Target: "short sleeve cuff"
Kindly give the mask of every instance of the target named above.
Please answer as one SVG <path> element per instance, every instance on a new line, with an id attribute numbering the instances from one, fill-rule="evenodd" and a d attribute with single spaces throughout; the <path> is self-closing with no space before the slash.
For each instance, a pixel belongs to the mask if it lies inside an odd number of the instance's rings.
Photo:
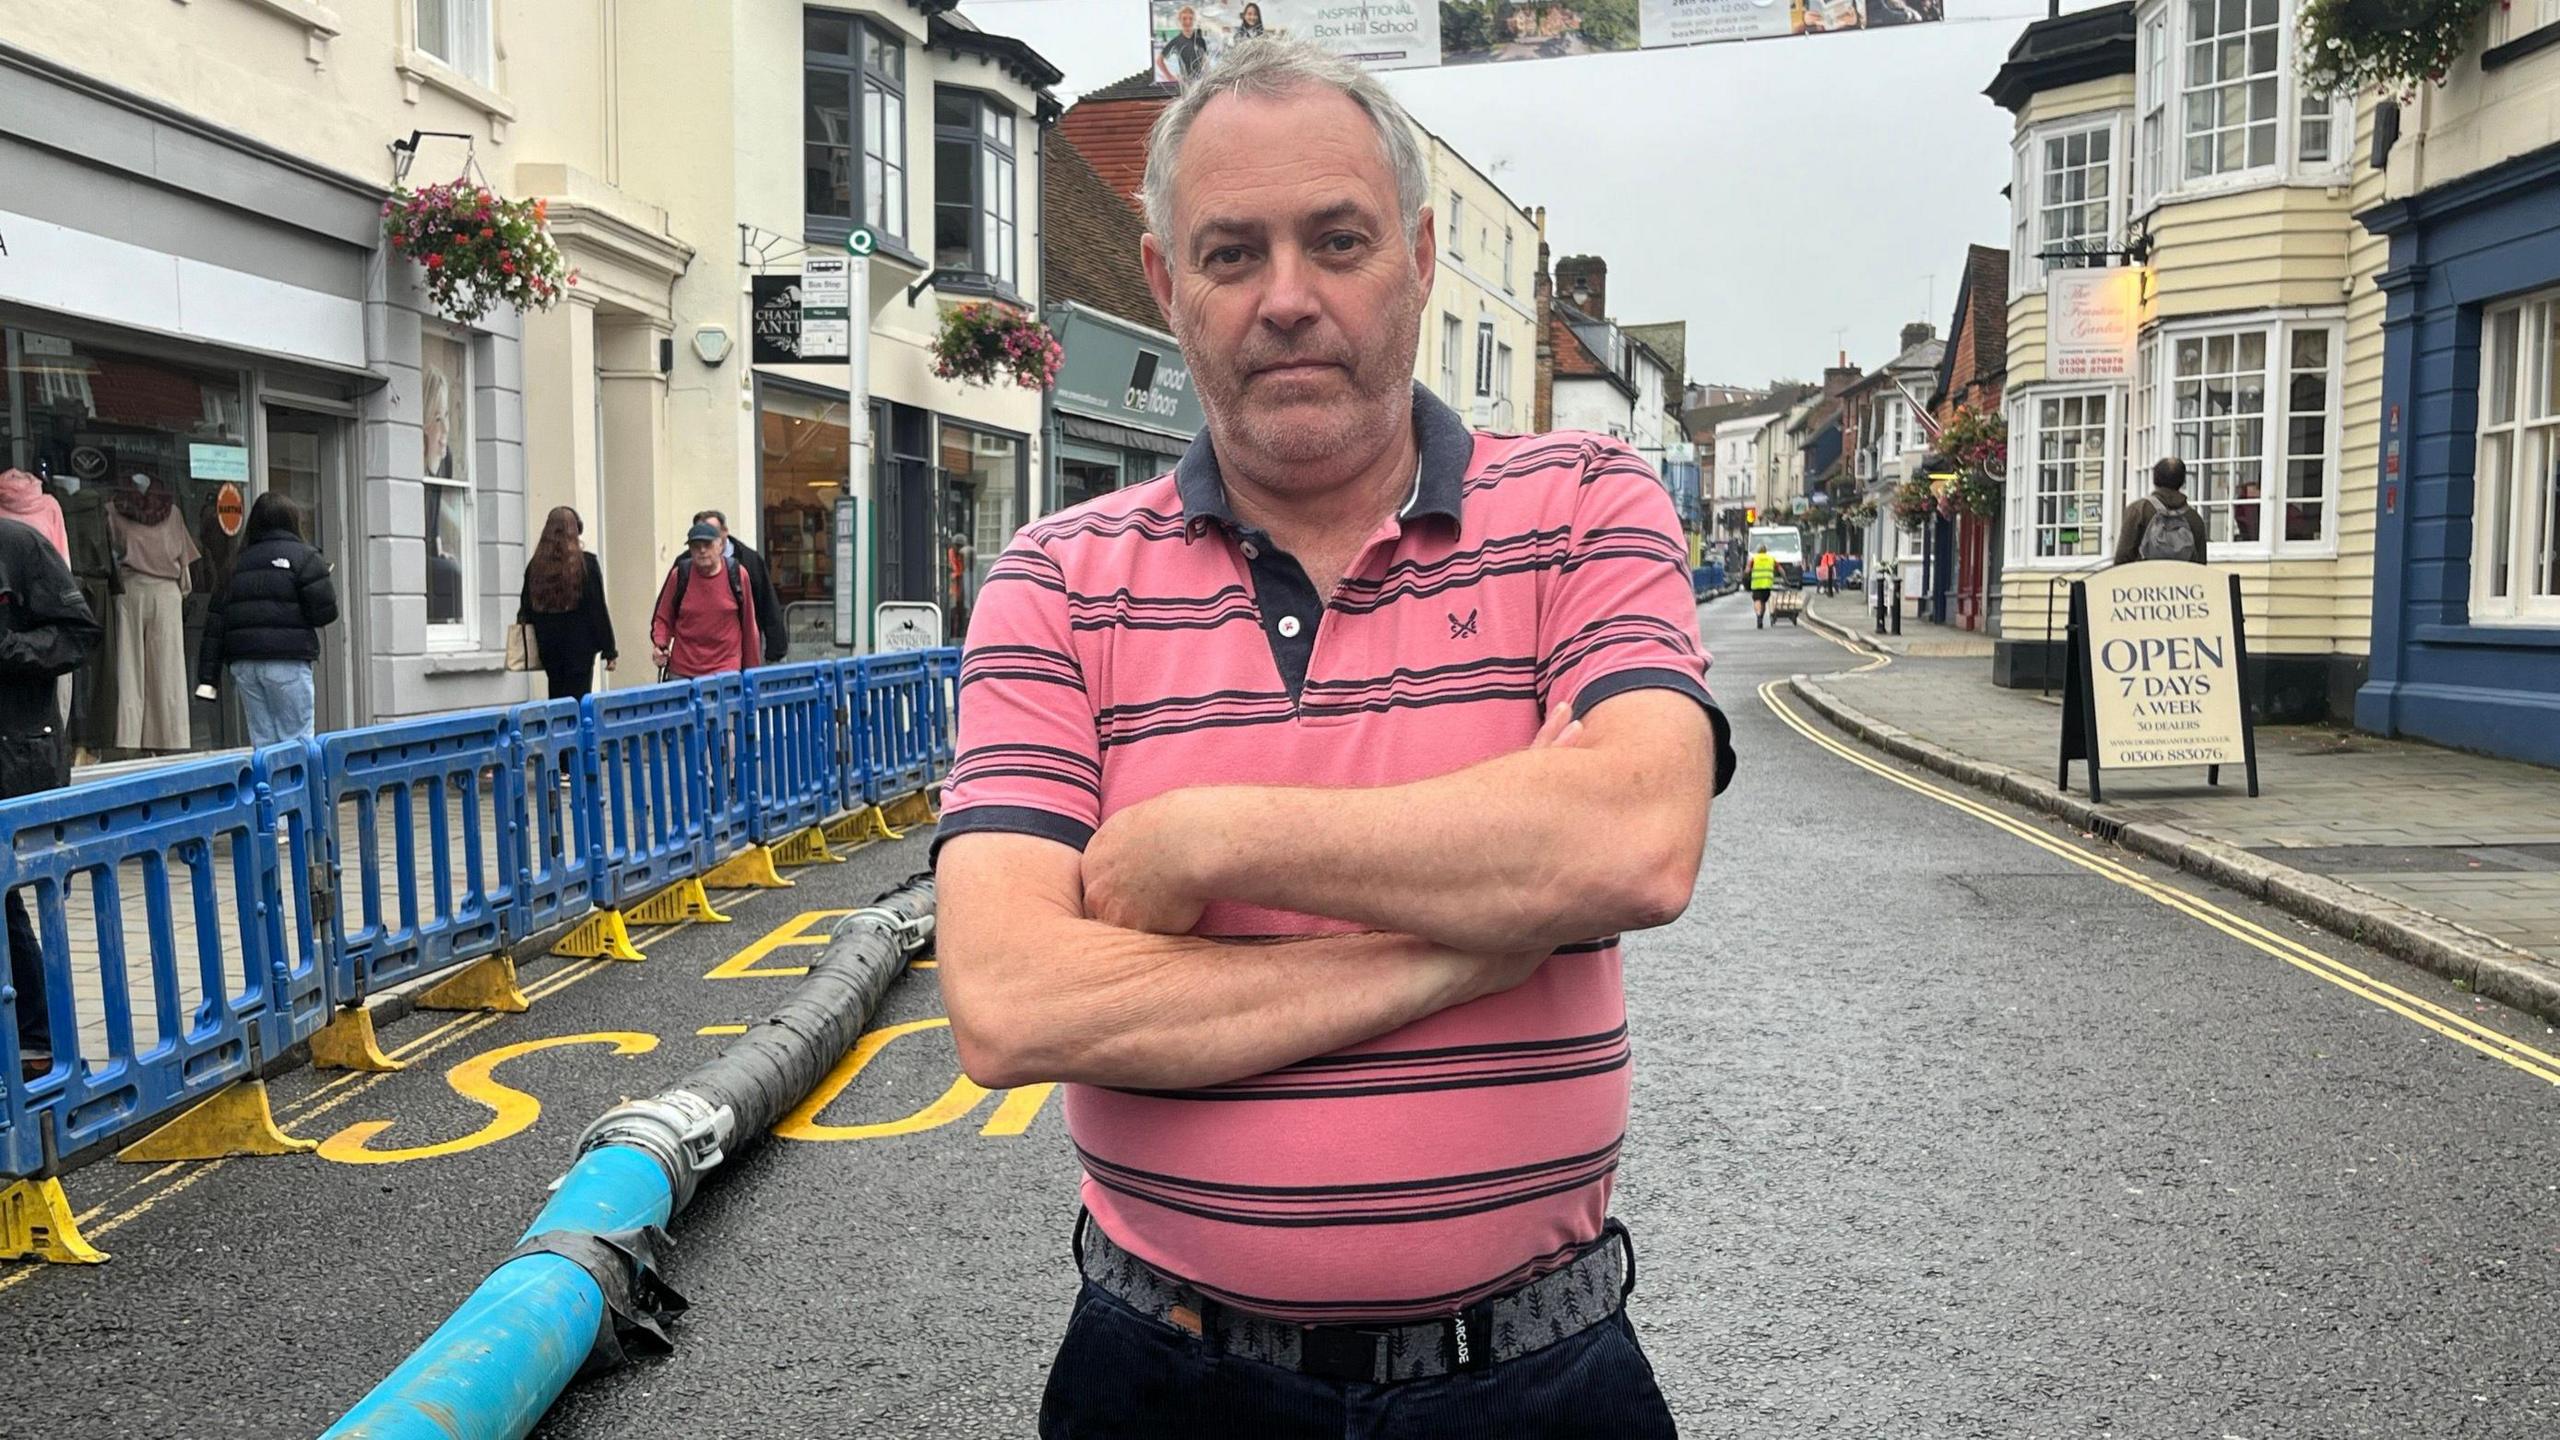
<path id="1" fill-rule="evenodd" d="M 1023 834 L 1053 840 L 1081 853 L 1090 842 L 1096 827 L 1056 812 L 1029 806 L 985 805 L 945 813 L 941 819 L 929 853 L 929 864 L 937 862 L 941 848 L 958 835 L 981 832 Z"/>
<path id="2" fill-rule="evenodd" d="M 1608 673 L 1583 686 L 1572 701 L 1574 716 L 1587 716 L 1596 706 L 1615 696 L 1635 690 L 1660 689 L 1675 691 L 1697 702 L 1707 713 L 1712 727 L 1715 771 L 1713 793 L 1721 795 L 1731 782 L 1736 766 L 1729 720 L 1701 681 L 1686 670 L 1668 667 L 1640 667 Z"/>

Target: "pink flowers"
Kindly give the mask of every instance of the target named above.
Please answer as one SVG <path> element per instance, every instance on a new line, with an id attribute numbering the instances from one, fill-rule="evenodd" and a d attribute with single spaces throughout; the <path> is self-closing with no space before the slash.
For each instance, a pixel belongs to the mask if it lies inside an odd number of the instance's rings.
<path id="1" fill-rule="evenodd" d="M 390 249 L 420 263 L 429 297 L 444 313 L 464 322 L 476 320 L 498 303 L 521 311 L 549 307 L 566 285 L 576 283 L 545 227 L 548 206 L 541 200 L 509 201 L 482 187 L 457 181 L 395 192 L 381 207 L 384 238 Z"/>
<path id="2" fill-rule="evenodd" d="M 935 342 L 935 374 L 940 378 L 992 385 L 1002 373 L 1022 388 L 1040 390 L 1054 383 L 1064 354 L 1053 334 L 1038 319 L 998 302 L 964 302 L 949 313 Z"/>

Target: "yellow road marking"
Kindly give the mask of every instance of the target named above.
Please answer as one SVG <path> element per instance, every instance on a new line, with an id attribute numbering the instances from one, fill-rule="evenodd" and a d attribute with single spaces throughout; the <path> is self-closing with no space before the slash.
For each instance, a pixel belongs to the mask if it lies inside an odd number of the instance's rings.
<path id="1" fill-rule="evenodd" d="M 831 935 L 809 933 L 811 927 L 855 913 L 850 909 L 829 909 L 804 912 L 781 924 L 707 971 L 705 980 L 800 977 L 809 974 L 809 966 L 760 966 L 761 962 L 785 947 L 822 947 L 830 943 Z"/>
<path id="2" fill-rule="evenodd" d="M 90 1239 L 102 1238 L 149 1211 L 159 1200 L 180 1192 L 231 1161 L 215 1159 L 189 1171 L 93 1226 L 90 1221 L 115 1201 L 183 1167 L 179 1162 L 157 1168 L 132 1184 L 110 1191 L 108 1197 L 77 1218 Z M 277 1119 L 310 1120 L 340 1107 L 391 1075 L 352 1072 L 338 1075 L 276 1109 Z M 421 1058 L 467 1038 L 508 1017 L 474 1013 L 450 1019 L 388 1051 L 394 1059 Z M 617 961 L 574 961 L 524 989 L 529 998 L 540 999 L 614 966 Z M 0 1293 L 58 1267 L 32 1263 L 0 1278 Z M 714 892 L 715 904 L 731 911 L 770 892 L 755 890 Z M 666 938 L 695 924 L 691 919 L 635 933 L 635 943 Z"/>
<path id="3" fill-rule="evenodd" d="M 713 1024 L 700 1027 L 695 1034 L 699 1036 L 732 1036 L 744 1034 L 748 1027 L 742 1024 Z"/>
<path id="4" fill-rule="evenodd" d="M 345 1164 L 377 1164 L 398 1163 L 466 1152 L 502 1141 L 534 1125 L 543 1106 L 536 1096 L 494 1080 L 496 1066 L 524 1055 L 578 1045 L 608 1045 L 619 1056 L 646 1054 L 658 1047 L 658 1036 L 641 1032 L 598 1032 L 542 1038 L 500 1046 L 480 1053 L 449 1068 L 445 1078 L 454 1091 L 492 1111 L 490 1120 L 476 1130 L 454 1139 L 403 1148 L 373 1150 L 369 1142 L 394 1126 L 395 1120 L 369 1120 L 351 1124 L 321 1142 L 318 1152 L 322 1158 Z"/>
<path id="5" fill-rule="evenodd" d="M 2185 891 L 2157 883 L 2121 863 L 2057 839 L 2002 812 L 1912 776 L 1819 731 L 1778 697 L 1783 682 L 1773 680 L 1759 687 L 1762 700 L 1781 721 L 1822 748 L 1904 788 L 1944 804 L 2166 906 L 2427 1029 L 2555 1085 L 2560 1085 L 2560 1058 L 2390 984 Z"/>

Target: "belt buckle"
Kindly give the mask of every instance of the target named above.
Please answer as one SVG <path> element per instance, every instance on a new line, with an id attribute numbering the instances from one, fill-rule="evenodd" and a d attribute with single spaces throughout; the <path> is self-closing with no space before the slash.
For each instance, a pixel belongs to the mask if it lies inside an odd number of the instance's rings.
<path id="1" fill-rule="evenodd" d="M 1329 1380 L 1384 1384 L 1389 1341 L 1385 1332 L 1344 1327 L 1302 1327 L 1300 1372 Z"/>

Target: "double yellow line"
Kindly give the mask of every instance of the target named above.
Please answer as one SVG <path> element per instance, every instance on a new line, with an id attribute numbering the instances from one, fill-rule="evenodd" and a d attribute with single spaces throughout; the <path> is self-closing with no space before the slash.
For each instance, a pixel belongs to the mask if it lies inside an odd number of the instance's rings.
<path id="1" fill-rule="evenodd" d="M 85 1237 L 95 1242 L 150 1212 L 161 1201 L 178 1194 L 232 1162 L 228 1158 L 204 1162 L 173 1162 L 156 1168 L 111 1191 L 99 1203 L 75 1217 Z M 280 1127 L 289 1121 L 310 1121 L 358 1098 L 393 1073 L 344 1072 L 275 1109 Z M 417 1060 L 451 1047 L 509 1018 L 500 1014 L 470 1013 L 448 1020 L 386 1052 L 394 1060 Z M 545 998 L 622 963 L 605 958 L 573 961 L 523 989 L 529 1001 Z M 0 1293 L 57 1267 L 31 1263 L 0 1277 Z M 636 933 L 635 944 L 653 943 L 696 924 L 690 919 Z M 719 892 L 715 907 L 731 912 L 769 891 Z M 120 1209 L 109 1211 L 138 1190 L 149 1192 Z"/>
<path id="2" fill-rule="evenodd" d="M 1894 784 L 1966 814 L 2012 836 L 2137 893 L 2420 1026 L 2549 1083 L 2560 1086 L 2560 1058 L 2397 987 L 2188 892 L 2162 884 L 2113 859 L 2059 839 L 1985 804 L 1909 775 L 1817 729 L 1780 697 L 1786 682 L 1775 679 L 1760 686 L 1760 699 L 1782 722 L 1818 746 Z M 1861 673 L 1891 662 L 1880 654 L 1850 673 Z M 1858 652 L 1835 636 L 1820 631 L 1833 643 Z"/>

